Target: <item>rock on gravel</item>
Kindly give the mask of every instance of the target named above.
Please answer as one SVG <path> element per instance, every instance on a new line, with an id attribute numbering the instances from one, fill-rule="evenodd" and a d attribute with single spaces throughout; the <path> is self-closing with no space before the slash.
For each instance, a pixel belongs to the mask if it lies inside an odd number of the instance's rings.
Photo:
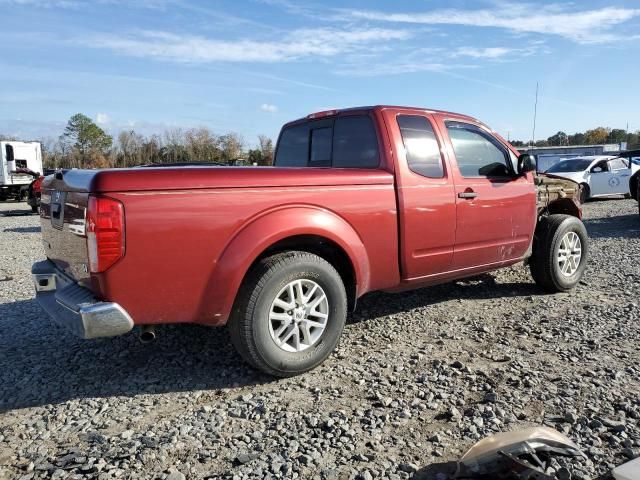
<path id="1" fill-rule="evenodd" d="M 361 300 L 357 312 L 352 315 L 337 353 L 317 370 L 293 379 L 274 380 L 249 369 L 233 351 L 226 330 L 192 326 L 160 328 L 156 343 L 142 346 L 134 333 L 116 338 L 84 342 L 52 325 L 34 301 L 29 271 L 33 261 L 43 258 L 37 216 L 1 216 L 7 210 L 28 209 L 27 204 L 0 203 L 0 478 L 37 479 L 188 478 L 447 479 L 455 459 L 484 435 L 542 423 L 566 433 L 587 453 L 588 460 L 558 460 L 555 470 L 567 478 L 595 478 L 640 452 L 640 307 L 640 220 L 633 200 L 593 201 L 585 206 L 586 225 L 592 239 L 591 260 L 582 285 L 570 294 L 545 295 L 534 286 L 526 268 L 519 266 L 469 280 L 398 295 L 375 293 Z"/>

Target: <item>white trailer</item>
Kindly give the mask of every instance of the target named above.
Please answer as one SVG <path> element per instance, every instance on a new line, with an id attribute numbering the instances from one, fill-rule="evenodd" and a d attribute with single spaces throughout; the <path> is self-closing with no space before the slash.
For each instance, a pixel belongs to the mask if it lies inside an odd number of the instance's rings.
<path id="1" fill-rule="evenodd" d="M 30 171 L 42 174 L 43 172 L 41 146 L 39 142 L 2 141 L 0 144 L 0 202 L 9 198 L 21 199 L 25 196 L 34 177 L 24 172 Z"/>

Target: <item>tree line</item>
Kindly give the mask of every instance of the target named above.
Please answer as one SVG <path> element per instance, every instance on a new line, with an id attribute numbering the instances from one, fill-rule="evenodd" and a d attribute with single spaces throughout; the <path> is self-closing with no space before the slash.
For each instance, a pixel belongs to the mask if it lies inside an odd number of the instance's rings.
<path id="1" fill-rule="evenodd" d="M 640 130 L 633 132 L 628 132 L 622 129 L 612 129 L 604 127 L 598 127 L 584 132 L 578 132 L 572 135 L 560 131 L 546 139 L 535 141 L 533 145 L 537 147 L 576 145 L 618 144 L 623 142 L 627 142 L 627 149 L 634 149 L 640 148 Z M 524 147 L 532 144 L 531 141 L 525 142 L 517 140 L 512 140 L 511 144 L 516 147 Z"/>
<path id="2" fill-rule="evenodd" d="M 62 135 L 54 139 L 50 138 L 42 141 L 44 168 L 101 168 L 130 167 L 139 165 L 187 162 L 204 162 L 228 165 L 272 165 L 274 150 L 273 141 L 265 135 L 259 135 L 256 148 L 248 149 L 243 137 L 233 132 L 219 135 L 204 127 L 185 129 L 177 128 L 169 129 L 161 134 L 145 136 L 133 130 L 122 131 L 114 138 L 84 114 L 78 113 L 69 119 Z M 547 138 L 533 143 L 536 147 L 578 145 L 616 144 L 627 141 L 627 149 L 640 149 L 640 131 L 631 132 L 621 129 L 597 128 L 569 135 L 562 130 Z M 524 147 L 532 143 L 512 139 L 514 147 Z M 13 140 L 15 139 L 0 135 L 0 139 Z"/>
<path id="3" fill-rule="evenodd" d="M 227 165 L 271 165 L 273 161 L 273 141 L 263 134 L 258 137 L 257 148 L 249 149 L 242 136 L 234 132 L 219 135 L 204 127 L 185 129 L 177 128 L 169 129 L 161 134 L 145 136 L 133 130 L 122 131 L 113 138 L 86 115 L 79 113 L 70 118 L 61 136 L 42 140 L 43 162 L 45 168 L 106 168 L 129 167 L 140 165 L 185 162 L 198 162 L 217 163 Z"/>

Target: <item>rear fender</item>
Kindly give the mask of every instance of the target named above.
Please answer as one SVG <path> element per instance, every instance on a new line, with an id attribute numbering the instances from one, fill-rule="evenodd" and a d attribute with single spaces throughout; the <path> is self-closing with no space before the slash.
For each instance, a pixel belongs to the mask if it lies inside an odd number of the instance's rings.
<path id="1" fill-rule="evenodd" d="M 201 304 L 202 311 L 206 312 L 213 325 L 220 325 L 226 323 L 232 310 L 235 299 L 244 278 L 252 264 L 271 246 L 282 240 L 299 235 L 312 235 L 325 238 L 340 246 L 350 259 L 355 275 L 357 297 L 368 291 L 370 279 L 370 265 L 366 249 L 358 234 L 350 224 L 333 212 L 313 206 L 293 206 L 267 212 L 253 218 L 238 231 L 229 242 L 215 264 Z"/>

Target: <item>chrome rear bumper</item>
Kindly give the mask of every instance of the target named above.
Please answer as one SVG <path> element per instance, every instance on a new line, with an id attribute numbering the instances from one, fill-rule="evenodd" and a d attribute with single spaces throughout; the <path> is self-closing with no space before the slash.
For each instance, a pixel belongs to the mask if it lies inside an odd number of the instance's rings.
<path id="1" fill-rule="evenodd" d="M 85 339 L 116 336 L 129 332 L 133 328 L 134 324 L 130 316 L 119 304 L 100 301 L 94 297 L 91 291 L 79 285 L 60 270 L 49 260 L 34 263 L 32 267 L 32 276 L 34 281 L 37 301 L 56 323 L 72 331 L 75 335 Z"/>

